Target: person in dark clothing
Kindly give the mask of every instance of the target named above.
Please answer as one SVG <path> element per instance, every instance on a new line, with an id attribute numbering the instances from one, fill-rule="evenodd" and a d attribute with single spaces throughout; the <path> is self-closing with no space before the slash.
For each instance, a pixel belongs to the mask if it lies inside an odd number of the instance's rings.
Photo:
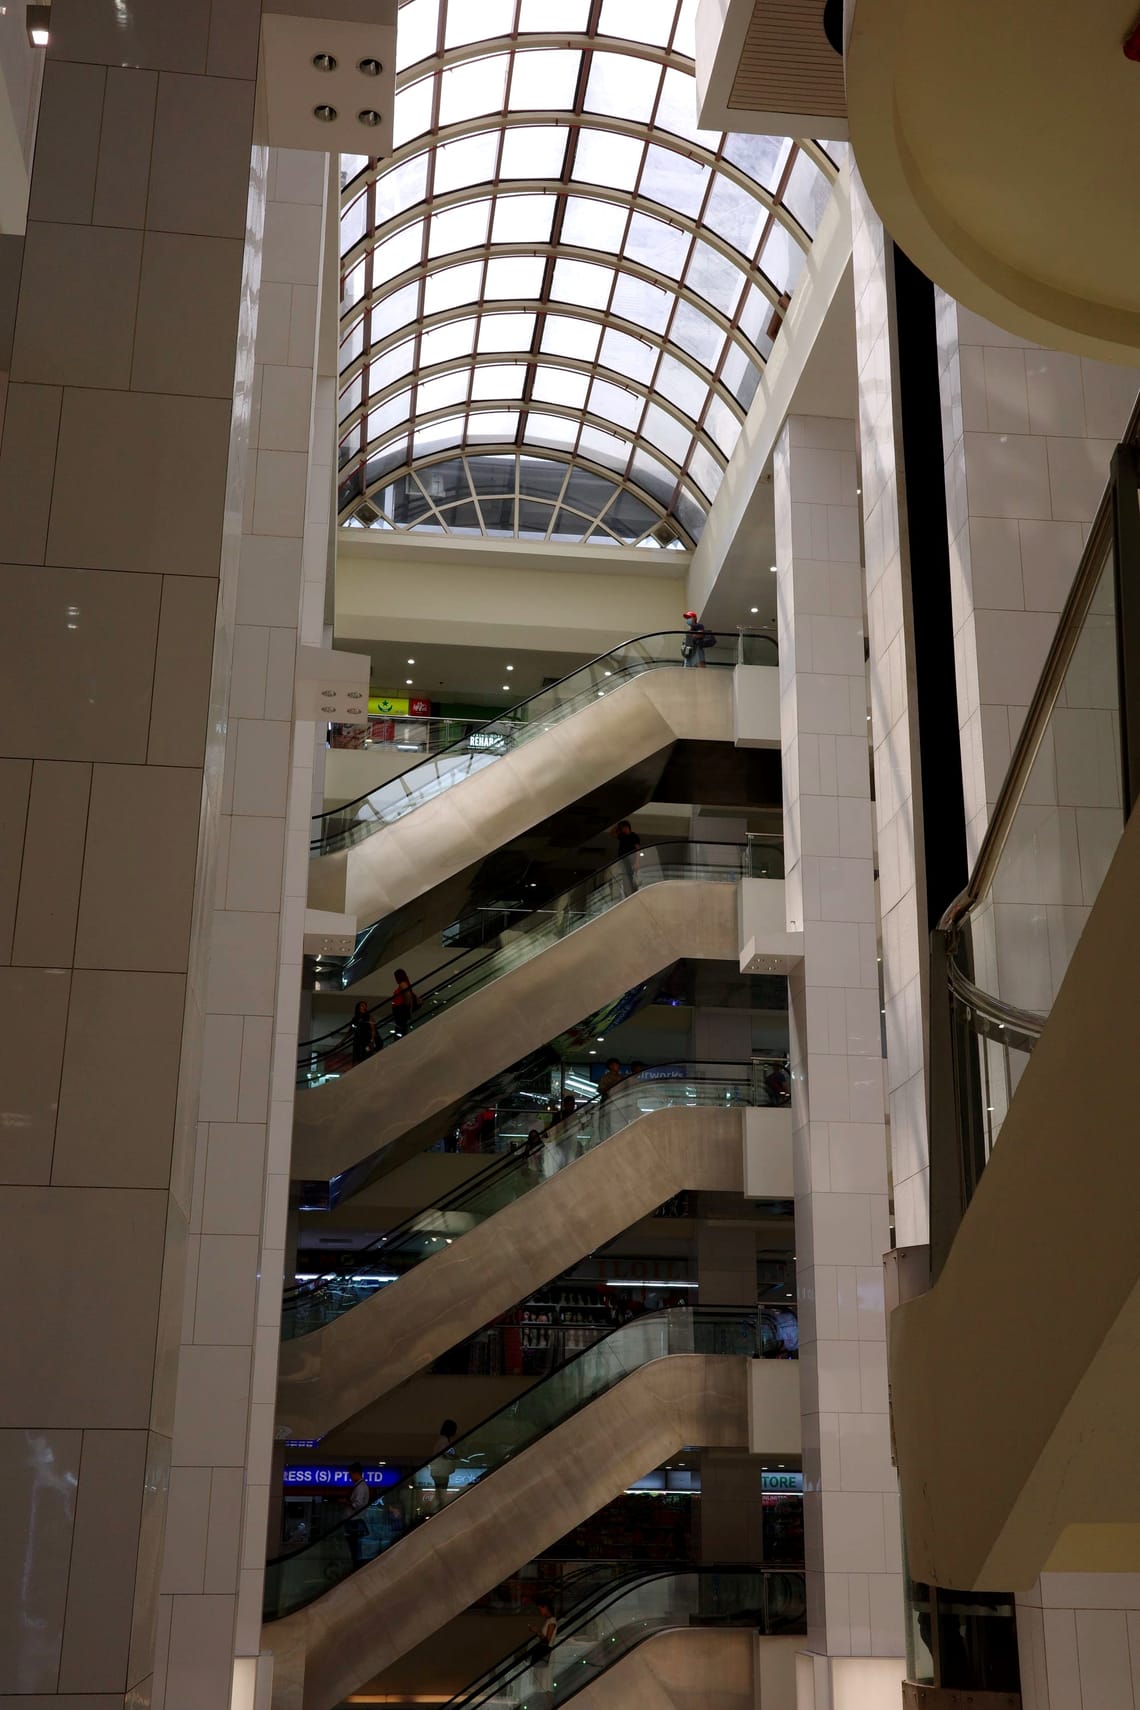
<path id="1" fill-rule="evenodd" d="M 378 1040 L 377 1031 L 366 1000 L 362 999 L 356 1003 L 350 1025 L 353 1066 L 357 1065 L 378 1048 Z"/>
<path id="2" fill-rule="evenodd" d="M 413 1013 L 420 1007 L 420 1000 L 414 990 L 406 970 L 398 967 L 395 971 L 395 987 L 391 1002 L 393 1029 L 400 1038 L 406 1035 L 411 1029 Z"/>
<path id="3" fill-rule="evenodd" d="M 617 1058 L 610 1058 L 606 1064 L 605 1072 L 600 1078 L 598 1084 L 598 1091 L 600 1099 L 605 1101 L 613 1091 L 625 1078 Z"/>
<path id="4" fill-rule="evenodd" d="M 640 863 L 641 839 L 627 820 L 620 823 L 616 829 L 617 852 L 621 865 L 626 888 L 626 895 L 631 894 L 639 888 L 637 872 Z"/>
<path id="5" fill-rule="evenodd" d="M 709 647 L 716 645 L 716 637 L 709 632 L 694 611 L 687 611 L 683 615 L 687 627 L 687 631 L 682 647 L 682 661 L 686 668 L 705 668 L 705 650 Z"/>
<path id="6" fill-rule="evenodd" d="M 770 1103 L 774 1105 L 787 1105 L 790 1101 L 790 1081 L 785 1064 L 773 1065 L 764 1079 Z"/>

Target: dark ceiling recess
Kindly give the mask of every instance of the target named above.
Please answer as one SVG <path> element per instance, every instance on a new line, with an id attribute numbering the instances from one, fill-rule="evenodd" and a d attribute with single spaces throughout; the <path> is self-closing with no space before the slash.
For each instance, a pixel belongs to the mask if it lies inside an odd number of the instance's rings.
<path id="1" fill-rule="evenodd" d="M 828 41 L 836 53 L 842 57 L 843 51 L 843 0 L 825 0 L 823 11 L 823 28 Z"/>

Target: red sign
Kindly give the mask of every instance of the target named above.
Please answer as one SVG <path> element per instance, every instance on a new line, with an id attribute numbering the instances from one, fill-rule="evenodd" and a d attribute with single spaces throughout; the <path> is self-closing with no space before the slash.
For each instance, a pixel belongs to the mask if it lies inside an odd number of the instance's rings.
<path id="1" fill-rule="evenodd" d="M 431 713 L 431 700 L 420 698 L 409 698 L 409 716 L 418 717 L 429 717 Z"/>

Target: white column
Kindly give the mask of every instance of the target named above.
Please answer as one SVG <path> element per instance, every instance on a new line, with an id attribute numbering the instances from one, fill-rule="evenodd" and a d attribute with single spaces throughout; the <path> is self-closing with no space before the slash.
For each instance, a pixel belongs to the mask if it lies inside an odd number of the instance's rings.
<path id="1" fill-rule="evenodd" d="M 929 1160 L 925 1073 L 925 1013 L 928 955 L 924 874 L 915 856 L 920 843 L 915 783 L 919 767 L 912 621 L 899 522 L 899 480 L 895 428 L 896 401 L 889 331 L 884 229 L 868 200 L 857 171 L 852 174 L 852 224 L 867 625 L 882 945 L 888 1093 L 896 1245 L 923 1245 L 929 1238 Z"/>
<path id="2" fill-rule="evenodd" d="M 890 1458 L 882 1259 L 890 1240 L 859 542 L 855 431 L 851 421 L 792 416 L 785 425 L 773 454 L 788 927 L 804 933 L 804 960 L 789 980 L 797 1259 L 801 1331 L 800 1359 L 811 1695 L 813 1710 L 840 1704 L 838 1658 L 902 1658 L 902 1590 L 897 1486 Z M 900 1671 L 884 1664 L 869 1704 L 896 1704 Z"/>
<path id="3" fill-rule="evenodd" d="M 160 1582 L 159 1645 L 151 1710 L 221 1710 L 229 1701 L 235 1656 L 257 1674 L 269 1499 L 307 876 L 314 726 L 293 722 L 297 640 L 320 642 L 331 495 L 332 425 L 318 406 L 317 341 L 329 161 L 323 154 L 270 150 L 265 181 L 265 247 L 257 314 L 250 443 L 240 557 L 222 604 L 233 644 L 221 691 L 228 706 L 224 763 L 219 781 L 221 847 L 211 912 L 204 925 L 209 957 L 197 1144 L 167 1527 Z"/>

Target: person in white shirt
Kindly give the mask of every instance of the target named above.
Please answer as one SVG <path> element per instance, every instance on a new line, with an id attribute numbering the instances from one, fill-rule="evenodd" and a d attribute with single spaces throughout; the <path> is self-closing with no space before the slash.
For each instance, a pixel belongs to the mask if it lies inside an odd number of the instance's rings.
<path id="1" fill-rule="evenodd" d="M 368 1529 L 362 1515 L 372 1501 L 371 1489 L 364 1477 L 362 1465 L 355 1461 L 349 1468 L 350 1489 L 344 1501 L 349 1514 L 344 1526 L 344 1533 L 355 1568 L 363 1564 L 363 1542 Z"/>

